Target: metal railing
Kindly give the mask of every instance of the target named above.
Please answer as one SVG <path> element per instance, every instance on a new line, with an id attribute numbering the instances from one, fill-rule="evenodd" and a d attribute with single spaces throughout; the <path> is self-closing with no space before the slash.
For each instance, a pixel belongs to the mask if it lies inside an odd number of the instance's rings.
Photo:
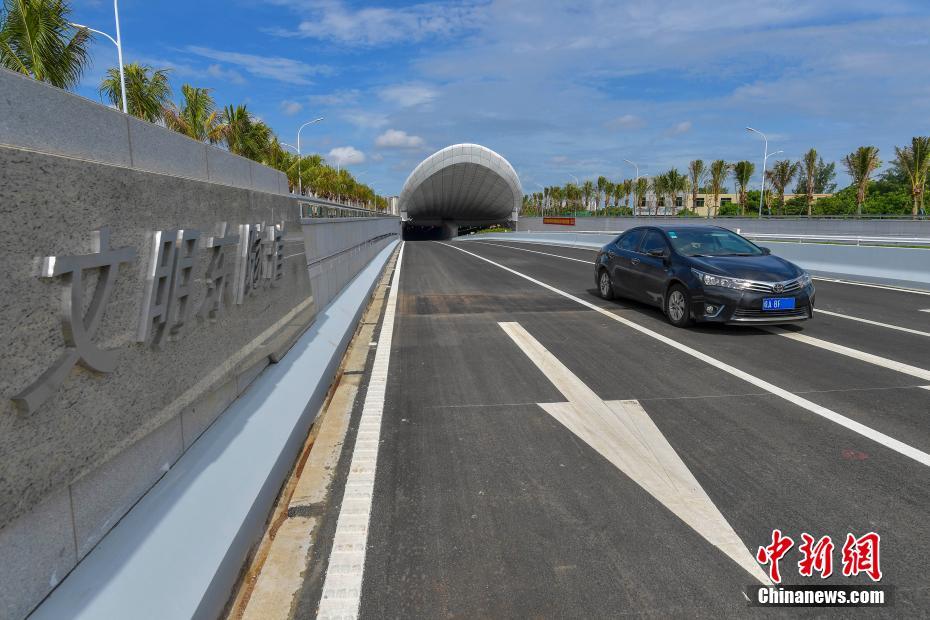
<path id="1" fill-rule="evenodd" d="M 322 201 L 315 201 L 299 200 L 300 214 L 300 218 L 346 218 L 369 217 L 388 217 L 393 215 L 388 212 L 369 209 Z"/>

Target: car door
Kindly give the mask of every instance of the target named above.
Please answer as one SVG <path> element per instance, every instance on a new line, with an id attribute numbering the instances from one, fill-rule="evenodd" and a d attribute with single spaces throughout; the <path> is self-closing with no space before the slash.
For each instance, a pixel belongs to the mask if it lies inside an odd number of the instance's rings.
<path id="1" fill-rule="evenodd" d="M 643 300 L 661 307 L 664 301 L 664 295 L 668 278 L 668 269 L 667 262 L 670 255 L 670 249 L 663 233 L 656 229 L 651 229 L 646 232 L 640 246 L 638 256 L 640 260 L 637 266 L 635 280 L 640 295 Z M 662 255 L 654 255 L 660 251 Z"/>
<path id="2" fill-rule="evenodd" d="M 636 288 L 632 281 L 635 276 L 634 268 L 636 263 L 639 259 L 636 251 L 644 234 L 644 228 L 635 228 L 623 234 L 609 250 L 608 253 L 612 282 L 616 293 L 634 297 Z"/>

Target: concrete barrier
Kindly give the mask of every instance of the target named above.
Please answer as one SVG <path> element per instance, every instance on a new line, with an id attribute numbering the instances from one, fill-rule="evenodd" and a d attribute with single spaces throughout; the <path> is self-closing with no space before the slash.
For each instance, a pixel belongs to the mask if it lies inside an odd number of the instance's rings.
<path id="1" fill-rule="evenodd" d="M 280 191 L 288 186 L 281 173 L 24 77 L 0 69 L 0 211 L 5 223 L 0 233 L 0 331 L 2 395 L 0 417 L 0 618 L 23 618 L 83 560 L 108 539 L 115 525 L 248 393 L 249 388 L 313 326 L 338 295 L 399 236 L 398 218 L 352 218 L 351 222 L 300 222 L 297 199 Z M 305 383 L 300 412 L 276 449 L 281 460 L 315 414 L 313 399 L 328 386 Z M 267 472 L 266 484 L 278 485 L 279 466 Z M 326 333 L 335 356 L 342 338 Z M 269 491 L 261 489 L 254 499 L 259 507 Z M 328 231 L 324 236 L 304 233 L 307 229 Z"/>
<path id="2" fill-rule="evenodd" d="M 679 226 L 713 224 L 748 233 L 856 235 L 871 236 L 895 236 L 930 237 L 930 219 L 917 220 L 903 219 L 843 219 L 791 218 L 767 219 L 727 217 L 714 219 L 662 217 L 577 217 L 574 227 L 543 224 L 542 218 L 529 217 L 518 220 L 517 232 L 621 231 L 634 226 L 654 224 L 672 224 Z"/>
<path id="3" fill-rule="evenodd" d="M 795 263 L 814 274 L 819 275 L 930 290 L 930 249 L 918 248 L 840 245 L 817 243 L 759 242 L 760 246 L 771 248 L 773 253 Z M 470 241 L 491 239 L 551 244 L 596 249 L 616 238 L 617 233 L 549 232 L 517 232 L 484 234 L 459 237 L 456 241 Z"/>

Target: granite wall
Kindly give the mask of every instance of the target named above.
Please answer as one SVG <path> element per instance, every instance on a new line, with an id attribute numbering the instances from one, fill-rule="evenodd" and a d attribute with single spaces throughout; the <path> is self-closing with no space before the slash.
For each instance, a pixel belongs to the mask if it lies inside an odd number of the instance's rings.
<path id="1" fill-rule="evenodd" d="M 0 618 L 23 618 L 81 560 L 267 365 L 281 358 L 331 296 L 397 234 L 397 218 L 356 218 L 343 232 L 329 235 L 336 253 L 306 247 L 296 200 L 281 173 L 43 84 L 0 69 L 0 266 L 0 477 Z M 308 256 L 317 272 L 312 284 Z"/>

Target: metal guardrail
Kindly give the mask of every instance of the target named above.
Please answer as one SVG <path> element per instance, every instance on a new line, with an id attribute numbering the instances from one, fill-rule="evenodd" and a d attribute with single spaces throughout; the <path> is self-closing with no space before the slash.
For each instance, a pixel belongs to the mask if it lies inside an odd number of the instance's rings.
<path id="1" fill-rule="evenodd" d="M 309 200 L 305 197 L 298 199 L 301 218 L 338 218 L 361 217 L 384 217 L 394 215 L 388 212 L 368 209 L 360 207 L 349 206 L 338 203 L 319 200 Z"/>

